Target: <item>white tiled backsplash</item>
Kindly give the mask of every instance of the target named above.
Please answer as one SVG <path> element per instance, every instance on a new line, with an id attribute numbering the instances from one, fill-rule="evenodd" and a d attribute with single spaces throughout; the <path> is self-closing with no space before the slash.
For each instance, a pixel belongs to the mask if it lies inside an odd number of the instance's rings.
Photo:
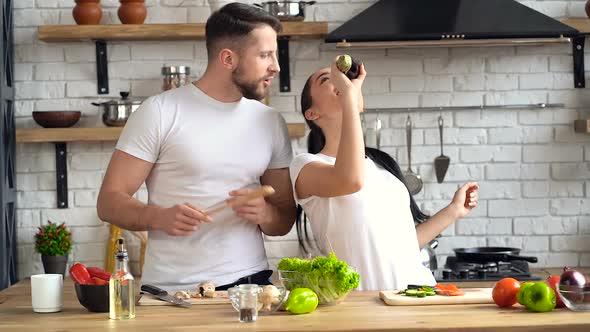
<path id="1" fill-rule="evenodd" d="M 487 104 L 565 103 L 565 108 L 538 110 L 466 110 L 443 113 L 445 124 L 445 152 L 452 160 L 444 184 L 436 183 L 432 161 L 440 154 L 436 112 L 419 112 L 411 114 L 415 125 L 413 137 L 413 165 L 425 182 L 424 190 L 415 197 L 426 212 L 433 213 L 448 203 L 458 185 L 468 180 L 480 182 L 480 205 L 470 216 L 447 229 L 437 251 L 441 262 L 455 247 L 497 245 L 523 248 L 523 254 L 537 256 L 540 262 L 534 266 L 590 265 L 590 135 L 573 133 L 573 119 L 590 116 L 590 89 L 573 89 L 571 45 L 556 46 L 432 49 L 396 50 L 367 50 L 351 52 L 365 63 L 369 75 L 364 86 L 366 108 L 441 106 L 467 106 Z M 66 223 L 72 230 L 75 245 L 69 260 L 103 266 L 108 227 L 97 218 L 95 204 L 102 177 L 114 146 L 109 143 L 68 143 L 69 209 L 56 209 L 54 145 L 50 144 L 17 144 L 17 159 L 19 276 L 23 277 L 42 271 L 40 259 L 33 249 L 34 228 L 49 220 Z M 83 110 L 83 124 L 94 125 L 100 122 L 97 108 L 89 104 L 100 99 L 96 92 L 95 47 L 91 42 L 45 44 L 36 39 L 36 26 L 47 24 L 72 24 L 72 0 L 14 0 L 17 123 L 21 127 L 34 126 L 30 115 L 33 110 Z M 158 41 L 154 42 L 114 42 L 108 44 L 110 95 L 101 98 L 117 97 L 120 90 L 130 90 L 135 97 L 157 94 L 161 89 L 160 68 L 164 65 L 190 65 L 194 79 L 202 73 L 206 64 L 205 42 Z M 270 101 L 290 122 L 301 122 L 298 103 L 298 95 L 308 75 L 329 62 L 338 51 L 318 40 L 290 42 L 292 93 L 278 93 L 278 80 L 273 83 Z M 148 23 L 204 22 L 210 13 L 206 1 L 148 0 Z M 327 0 L 308 7 L 307 20 L 329 21 L 332 29 L 374 2 Z M 382 113 L 379 118 L 383 121 L 381 147 L 397 159 L 403 168 L 407 167 L 404 126 L 406 114 Z M 523 3 L 555 18 L 584 16 L 584 1 L 527 1 Z M 272 266 L 282 257 L 298 254 L 296 235 L 292 232 L 283 238 L 266 238 L 267 253 Z M 118 0 L 103 0 L 103 23 L 118 23 L 116 12 Z M 131 243 L 131 260 L 138 262 L 138 242 L 129 236 Z M 305 151 L 305 139 L 292 141 L 296 152 Z M 376 115 L 366 115 L 367 125 L 371 127 Z M 147 194 L 143 190 L 136 195 L 145 202 Z M 368 131 L 368 143 L 374 144 L 372 133 Z"/>

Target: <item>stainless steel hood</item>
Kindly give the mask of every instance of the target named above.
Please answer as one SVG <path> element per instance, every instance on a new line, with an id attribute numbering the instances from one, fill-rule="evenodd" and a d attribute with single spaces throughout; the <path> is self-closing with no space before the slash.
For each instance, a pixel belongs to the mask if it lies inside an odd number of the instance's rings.
<path id="1" fill-rule="evenodd" d="M 330 33 L 326 38 L 326 43 L 337 43 L 338 47 L 388 48 L 393 47 L 489 46 L 558 43 L 569 43 L 571 37 L 579 35 L 577 30 L 554 19 L 536 11 L 513 0 L 380 0 Z"/>

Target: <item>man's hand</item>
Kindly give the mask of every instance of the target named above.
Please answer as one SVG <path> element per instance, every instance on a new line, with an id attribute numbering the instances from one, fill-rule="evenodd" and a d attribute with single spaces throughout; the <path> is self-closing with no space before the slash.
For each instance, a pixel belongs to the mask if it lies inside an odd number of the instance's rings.
<path id="1" fill-rule="evenodd" d="M 142 210 L 141 219 L 149 221 L 150 229 L 165 231 L 168 235 L 177 236 L 186 236 L 190 235 L 197 230 L 199 225 L 203 223 L 208 223 L 213 221 L 211 217 L 206 215 L 200 210 L 187 203 L 175 205 L 169 208 L 156 208 L 148 206 Z"/>
<path id="2" fill-rule="evenodd" d="M 232 208 L 239 217 L 247 220 L 255 224 L 259 225 L 267 223 L 272 220 L 271 213 L 272 206 L 262 197 L 254 198 L 249 200 L 241 198 L 256 190 L 254 189 L 245 188 L 243 189 L 235 190 L 228 193 L 231 197 L 228 202 Z"/>

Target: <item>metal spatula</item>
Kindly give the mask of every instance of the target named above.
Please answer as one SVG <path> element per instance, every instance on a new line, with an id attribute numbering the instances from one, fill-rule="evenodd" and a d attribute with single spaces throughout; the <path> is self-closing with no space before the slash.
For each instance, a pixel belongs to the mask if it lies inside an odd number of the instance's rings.
<path id="1" fill-rule="evenodd" d="M 444 125 L 443 119 L 441 115 L 439 115 L 438 121 L 440 136 L 441 155 L 435 158 L 434 163 L 435 172 L 438 183 L 442 183 L 448 169 L 450 162 L 450 157 L 443 155 L 443 123 Z"/>

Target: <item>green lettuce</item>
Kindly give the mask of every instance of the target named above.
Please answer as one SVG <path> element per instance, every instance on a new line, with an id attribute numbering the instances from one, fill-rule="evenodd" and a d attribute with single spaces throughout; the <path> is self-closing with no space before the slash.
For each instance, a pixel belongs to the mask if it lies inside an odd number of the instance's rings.
<path id="1" fill-rule="evenodd" d="M 352 289 L 358 287 L 360 279 L 360 275 L 356 272 L 345 262 L 339 260 L 334 253 L 330 253 L 329 257 L 319 256 L 311 260 L 295 258 L 283 258 L 278 265 L 281 275 L 285 282 L 285 286 L 290 290 L 303 287 L 312 289 L 318 296 L 320 303 L 329 303 L 342 298 Z"/>

